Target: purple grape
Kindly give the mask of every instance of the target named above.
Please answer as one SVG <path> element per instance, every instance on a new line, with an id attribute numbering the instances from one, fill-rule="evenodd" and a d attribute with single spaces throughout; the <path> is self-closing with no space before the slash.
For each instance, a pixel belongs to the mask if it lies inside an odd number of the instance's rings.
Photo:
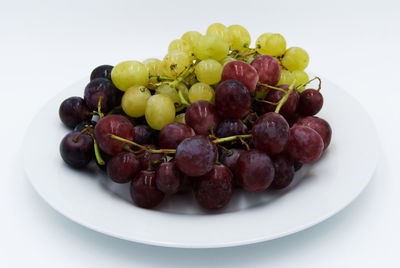
<path id="1" fill-rule="evenodd" d="M 273 112 L 269 112 L 260 117 L 253 126 L 252 131 L 252 138 L 255 148 L 263 151 L 270 155 L 278 154 L 284 150 L 287 143 L 289 139 L 290 131 L 289 125 L 282 115 Z"/>
<path id="2" fill-rule="evenodd" d="M 301 119 L 297 121 L 295 125 L 305 126 L 310 128 L 316 131 L 321 137 L 324 143 L 324 150 L 326 150 L 330 143 L 332 135 L 332 130 L 328 122 L 321 118 L 314 116 L 309 116 Z"/>
<path id="3" fill-rule="evenodd" d="M 147 144 L 152 144 L 154 141 L 154 132 L 149 126 L 145 125 L 137 125 L 135 126 L 134 127 L 134 133 L 135 139 L 133 140 L 137 143 L 142 145 Z"/>
<path id="4" fill-rule="evenodd" d="M 91 119 L 93 117 L 90 113 L 90 111 L 85 102 L 81 97 L 70 97 L 62 102 L 59 108 L 59 116 L 62 122 L 68 127 L 72 129 L 78 124 L 83 121 L 87 121 Z"/>
<path id="5" fill-rule="evenodd" d="M 292 159 L 301 163 L 312 163 L 318 160 L 323 152 L 324 144 L 322 139 L 320 135 L 314 130 L 308 127 L 304 126 L 293 126 L 290 130 L 290 137 L 287 146 L 286 150 L 288 154 Z"/>
<path id="6" fill-rule="evenodd" d="M 131 183 L 130 192 L 133 202 L 140 207 L 145 208 L 152 208 L 156 206 L 161 203 L 165 195 L 161 191 L 157 189 L 156 184 L 156 175 L 155 171 L 141 170 L 137 175 Z"/>
<path id="7" fill-rule="evenodd" d="M 75 126 L 74 131 L 80 132 L 86 128 L 86 126 L 88 126 L 92 128 L 93 130 L 94 128 L 97 123 L 94 121 L 84 121 L 80 123 Z M 89 135 L 88 131 L 87 133 L 86 131 L 85 134 Z"/>
<path id="8" fill-rule="evenodd" d="M 71 132 L 65 136 L 62 140 L 60 144 L 60 148 L 59 148 L 62 159 L 70 166 L 74 168 L 82 168 L 86 166 L 92 160 L 94 153 L 94 147 L 93 140 L 90 136 L 86 135 L 80 135 L 78 138 L 79 132 Z"/>
<path id="9" fill-rule="evenodd" d="M 278 83 L 280 79 L 281 71 L 279 64 L 279 63 L 274 57 L 267 55 L 261 55 L 256 58 L 255 58 L 251 64 L 257 71 L 259 76 L 259 82 L 273 86 L 274 86 Z"/>
<path id="10" fill-rule="evenodd" d="M 243 149 L 233 148 L 231 150 L 230 148 L 231 154 L 225 151 L 222 151 L 220 155 L 220 159 L 221 163 L 228 167 L 230 169 L 234 172 L 236 166 L 237 160 L 242 152 L 244 152 L 244 150 Z"/>
<path id="11" fill-rule="evenodd" d="M 240 81 L 247 89 L 250 93 L 254 92 L 256 88 L 259 79 L 257 71 L 254 67 L 247 63 L 242 61 L 232 61 L 228 63 L 227 63 L 223 69 L 221 77 L 221 81 L 230 80 L 232 79 Z"/>
<path id="12" fill-rule="evenodd" d="M 147 151 L 138 154 L 137 156 L 139 159 L 141 167 L 141 169 L 146 170 L 155 170 L 161 163 L 163 158 L 163 154 L 157 153 L 151 153 Z M 156 145 L 150 144 L 146 144 L 148 145 L 143 145 L 153 150 L 158 149 Z"/>
<path id="13" fill-rule="evenodd" d="M 299 100 L 299 95 L 297 91 L 293 90 L 286 101 L 282 106 L 279 112 L 286 120 L 288 120 L 292 119 L 295 115 L 298 106 Z M 280 101 L 285 94 L 284 92 L 272 89 L 268 93 L 265 98 L 265 100 L 270 102 L 277 103 Z M 276 107 L 276 105 L 266 103 L 265 102 L 264 107 L 265 112 L 271 112 L 275 111 Z M 289 85 L 280 85 L 279 87 L 285 90 L 289 90 Z"/>
<path id="14" fill-rule="evenodd" d="M 167 163 L 163 163 L 157 168 L 156 175 L 156 185 L 159 190 L 164 193 L 170 195 L 174 194 L 180 190 L 184 175 L 182 174 L 176 166 L 176 162 L 165 162 Z"/>
<path id="15" fill-rule="evenodd" d="M 290 185 L 294 177 L 295 172 L 294 163 L 289 157 L 284 154 L 280 154 L 273 157 L 273 165 L 274 163 L 275 174 L 274 179 L 271 185 L 271 188 L 278 189 L 282 189 Z"/>
<path id="16" fill-rule="evenodd" d="M 93 80 L 97 78 L 105 78 L 111 81 L 111 72 L 113 68 L 113 66 L 109 65 L 102 65 L 97 67 L 96 67 L 92 72 L 90 76 L 90 80 Z"/>
<path id="17" fill-rule="evenodd" d="M 185 120 L 187 125 L 194 129 L 195 132 L 200 135 L 206 135 L 210 134 L 210 131 L 216 128 L 220 120 L 218 116 L 214 105 L 206 101 L 201 100 L 193 103 L 187 109 L 185 115 Z"/>
<path id="18" fill-rule="evenodd" d="M 248 131 L 247 127 L 241 120 L 237 119 L 228 119 L 220 122 L 216 130 L 216 136 L 221 138 L 226 137 L 237 135 L 243 135 L 248 133 Z"/>
<path id="19" fill-rule="evenodd" d="M 215 144 L 211 142 L 209 138 L 204 136 L 195 136 L 184 139 L 178 146 L 176 150 L 175 159 L 177 166 L 180 170 L 180 171 L 189 176 L 196 177 L 201 176 L 205 174 L 211 170 L 216 160 L 217 152 Z"/>
<path id="20" fill-rule="evenodd" d="M 251 98 L 250 94 L 247 89 L 240 81 L 234 80 L 225 80 L 218 85 L 215 95 L 215 102 L 217 111 L 221 118 L 232 119 L 240 119 L 249 113 L 251 108 Z"/>
<path id="21" fill-rule="evenodd" d="M 304 116 L 311 116 L 317 114 L 321 109 L 323 105 L 323 98 L 322 94 L 318 91 L 314 89 L 307 89 L 300 94 L 300 97 L 298 109 L 299 113 L 303 115 Z"/>
<path id="22" fill-rule="evenodd" d="M 168 149 L 176 149 L 177 146 L 186 138 L 191 137 L 196 135 L 195 131 L 189 126 L 181 123 L 175 122 L 173 123 L 167 124 L 167 125 L 163 127 L 159 134 L 158 138 L 159 142 L 161 148 Z"/>
<path id="23" fill-rule="evenodd" d="M 84 99 L 89 109 L 93 111 L 97 111 L 98 109 L 99 98 L 102 96 L 103 98 L 101 102 L 101 112 L 106 113 L 116 106 L 119 105 L 120 101 L 118 90 L 111 81 L 105 78 L 97 78 L 89 82 L 85 89 L 84 95 Z"/>
<path id="24" fill-rule="evenodd" d="M 111 158 L 111 159 L 107 164 L 107 173 L 111 180 L 115 181 L 114 182 L 122 184 L 132 181 L 135 176 L 137 175 L 141 168 L 140 163 L 136 158 L 134 154 L 130 152 L 121 152 Z"/>

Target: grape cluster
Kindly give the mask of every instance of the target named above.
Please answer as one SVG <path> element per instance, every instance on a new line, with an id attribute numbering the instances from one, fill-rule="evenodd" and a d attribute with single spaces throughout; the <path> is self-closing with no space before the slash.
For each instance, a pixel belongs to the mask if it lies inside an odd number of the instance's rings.
<path id="1" fill-rule="evenodd" d="M 89 82 L 84 90 L 84 97 L 71 97 L 62 102 L 59 111 L 60 120 L 72 131 L 63 138 L 60 145 L 60 152 L 64 161 L 73 168 L 85 168 L 93 159 L 114 183 L 130 183 L 130 191 L 134 204 L 144 208 L 154 208 L 166 197 L 184 191 L 192 190 L 199 205 L 207 209 L 220 209 L 228 203 L 235 189 L 240 188 L 253 192 L 262 192 L 268 189 L 281 189 L 290 185 L 296 172 L 302 165 L 316 162 L 330 144 L 332 131 L 327 121 L 315 116 L 323 106 L 323 97 L 321 93 L 321 80 L 317 77 L 310 80 L 304 70 L 309 62 L 309 56 L 304 49 L 297 47 L 286 48 L 286 39 L 281 34 L 265 33 L 258 37 L 255 48 L 251 48 L 251 38 L 249 32 L 240 25 L 225 26 L 219 23 L 211 24 L 204 35 L 196 31 L 189 31 L 169 44 L 168 52 L 162 60 L 151 58 L 144 61 L 124 61 L 115 66 L 107 65 L 98 66 L 92 71 Z M 307 87 L 313 80 L 320 80 L 317 90 Z"/>

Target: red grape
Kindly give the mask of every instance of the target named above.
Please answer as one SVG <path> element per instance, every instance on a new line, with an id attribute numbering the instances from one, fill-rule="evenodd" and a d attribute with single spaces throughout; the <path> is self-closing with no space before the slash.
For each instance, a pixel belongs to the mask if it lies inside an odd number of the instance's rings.
<path id="1" fill-rule="evenodd" d="M 163 156 L 163 154 L 157 153 L 153 153 L 146 151 L 140 153 L 136 156 L 139 158 L 141 169 L 146 170 L 154 170 L 161 164 Z M 150 144 L 148 144 L 143 146 L 153 150 L 158 149 L 156 145 Z"/>
<path id="2" fill-rule="evenodd" d="M 70 97 L 62 102 L 59 109 L 59 116 L 62 122 L 68 127 L 72 129 L 73 128 L 81 122 L 90 120 L 92 116 L 90 113 L 90 111 L 85 102 L 81 97 Z"/>
<path id="3" fill-rule="evenodd" d="M 98 109 L 98 105 L 100 96 L 104 97 L 101 102 L 101 111 L 105 113 L 109 111 L 114 107 L 118 105 L 120 101 L 119 96 L 119 92 L 117 88 L 113 84 L 111 81 L 105 78 L 96 78 L 88 83 L 85 89 L 84 94 L 84 99 L 89 109 L 93 111 Z"/>
<path id="4" fill-rule="evenodd" d="M 268 55 L 261 55 L 256 58 L 255 58 L 251 64 L 257 71 L 259 76 L 259 81 L 264 84 L 268 84 L 269 85 L 274 86 L 278 83 L 280 79 L 281 71 L 278 61 L 273 57 Z"/>
<path id="5" fill-rule="evenodd" d="M 206 135 L 210 134 L 210 130 L 215 129 L 217 126 L 220 120 L 216 110 L 215 106 L 209 102 L 201 100 L 193 103 L 187 109 L 185 115 L 185 120 L 187 125 L 194 129 L 195 132 L 200 135 Z"/>
<path id="6" fill-rule="evenodd" d="M 322 94 L 318 91 L 314 89 L 307 89 L 300 94 L 300 97 L 298 109 L 299 113 L 303 115 L 304 116 L 311 116 L 317 114 L 321 109 L 323 105 L 323 98 Z"/>
<path id="7" fill-rule="evenodd" d="M 195 131 L 189 126 L 182 123 L 174 122 L 175 123 L 166 124 L 168 125 L 164 126 L 159 134 L 158 138 L 160 147 L 166 149 L 176 149 L 177 146 L 186 138 L 193 136 L 195 136 Z"/>
<path id="8" fill-rule="evenodd" d="M 137 125 L 135 126 L 134 127 L 134 133 L 135 139 L 133 140 L 137 143 L 142 145 L 147 144 L 152 144 L 154 141 L 154 132 L 149 126 L 145 125 Z"/>
<path id="9" fill-rule="evenodd" d="M 299 100 L 299 95 L 297 91 L 293 90 L 286 101 L 282 106 L 280 109 L 279 113 L 287 120 L 289 120 L 296 116 L 295 115 L 298 106 Z M 285 94 L 284 92 L 272 89 L 268 92 L 266 98 L 265 96 L 265 100 L 270 102 L 277 103 L 280 101 Z M 275 111 L 276 107 L 276 105 L 266 103 L 265 102 L 264 107 L 265 112 L 271 112 Z M 289 85 L 280 85 L 279 87 L 285 90 L 289 90 Z"/>
<path id="10" fill-rule="evenodd" d="M 271 185 L 271 188 L 278 189 L 282 189 L 288 186 L 292 181 L 294 177 L 295 172 L 294 163 L 287 155 L 283 154 L 280 154 L 273 157 L 273 165 L 274 163 L 275 174 L 274 179 Z"/>
<path id="11" fill-rule="evenodd" d="M 323 152 L 324 144 L 322 139 L 320 135 L 314 130 L 308 127 L 304 126 L 298 126 L 294 125 L 290 130 L 290 136 L 288 144 L 286 150 L 290 157 L 294 160 L 303 163 L 312 163 L 318 160 Z"/>
<path id="12" fill-rule="evenodd" d="M 216 136 L 221 138 L 226 137 L 237 135 L 240 135 L 247 134 L 248 131 L 247 127 L 241 120 L 237 119 L 228 119 L 220 122 L 216 130 Z"/>
<path id="13" fill-rule="evenodd" d="M 60 153 L 63 160 L 69 165 L 74 168 L 83 168 L 92 160 L 94 151 L 93 148 L 93 141 L 91 137 L 87 135 L 81 135 L 75 140 L 74 138 L 80 133 L 75 131 L 66 135 L 62 140 L 60 144 Z"/>
<path id="14" fill-rule="evenodd" d="M 156 181 L 156 175 L 155 171 L 151 171 L 141 170 L 137 175 L 131 183 L 130 192 L 132 199 L 139 207 L 148 208 L 152 208 L 160 204 L 163 199 L 165 195 L 161 191 L 157 189 L 155 179 Z"/>
<path id="15" fill-rule="evenodd" d="M 247 63 L 242 61 L 232 61 L 228 63 L 227 63 L 224 68 L 222 72 L 221 81 L 229 80 L 232 79 L 240 81 L 243 85 L 245 85 L 249 92 L 251 93 L 255 91 L 258 81 L 259 77 L 257 71 L 254 67 Z"/>
<path id="16" fill-rule="evenodd" d="M 156 185 L 159 190 L 164 193 L 169 195 L 174 194 L 181 188 L 181 183 L 183 180 L 184 175 L 182 174 L 176 166 L 176 162 L 165 162 L 167 163 L 163 163 L 157 168 L 156 175 Z"/>
<path id="17" fill-rule="evenodd" d="M 111 180 L 117 183 L 126 183 L 131 181 L 137 174 L 141 170 L 140 163 L 136 158 L 134 154 L 130 152 L 121 152 L 111 158 L 111 159 L 107 164 L 107 173 Z"/>
<path id="18" fill-rule="evenodd" d="M 251 98 L 250 94 L 244 85 L 240 82 L 236 80 L 226 80 L 219 84 L 216 91 L 215 98 L 216 108 L 221 118 L 234 119 L 240 119 L 249 113 L 251 108 Z"/>
<path id="19" fill-rule="evenodd" d="M 316 131 L 321 137 L 324 143 L 324 151 L 329 146 L 331 139 L 332 134 L 332 130 L 328 122 L 321 118 L 314 116 L 309 116 L 301 119 L 297 121 L 295 125 L 299 125 L 308 127 Z"/>

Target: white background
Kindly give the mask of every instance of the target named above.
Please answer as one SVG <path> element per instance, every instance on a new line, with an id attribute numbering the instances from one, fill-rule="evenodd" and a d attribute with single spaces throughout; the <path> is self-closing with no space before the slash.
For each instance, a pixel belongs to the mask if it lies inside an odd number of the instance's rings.
<path id="1" fill-rule="evenodd" d="M 192 267 L 399 267 L 400 211 L 399 175 L 397 168 L 399 161 L 399 105 L 400 21 L 398 1 L 242 1 L 47 1 L 10 1 L 0 0 L 0 106 L 1 125 L 0 134 L 0 267 Z M 363 193 L 348 207 L 330 219 L 305 231 L 273 241 L 241 247 L 203 250 L 171 249 L 137 244 L 105 236 L 75 224 L 53 210 L 35 193 L 23 171 L 21 156 L 24 150 L 21 146 L 26 128 L 37 111 L 53 96 L 73 82 L 89 74 L 99 64 L 114 64 L 127 59 L 142 59 L 165 54 L 169 42 L 189 30 L 204 31 L 212 22 L 221 22 L 227 25 L 239 23 L 248 29 L 254 39 L 264 31 L 283 33 L 289 45 L 303 46 L 311 56 L 309 70 L 328 78 L 345 89 L 359 100 L 374 120 L 381 142 L 383 153 L 374 177 Z M 357 132 L 357 121 L 349 132 Z M 44 130 L 42 135 L 52 135 Z M 363 133 L 357 133 L 362 140 Z M 352 116 L 350 109 L 347 116 Z"/>

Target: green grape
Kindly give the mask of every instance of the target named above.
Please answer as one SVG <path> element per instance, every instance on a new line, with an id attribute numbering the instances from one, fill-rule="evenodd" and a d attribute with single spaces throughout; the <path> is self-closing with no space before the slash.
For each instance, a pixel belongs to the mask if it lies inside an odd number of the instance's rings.
<path id="1" fill-rule="evenodd" d="M 193 47 L 189 42 L 182 39 L 178 39 L 174 40 L 170 43 L 168 48 L 168 52 L 175 51 L 173 50 L 181 51 L 187 54 L 191 60 L 194 60 Z"/>
<path id="2" fill-rule="evenodd" d="M 166 84 L 158 87 L 155 92 L 157 93 L 155 94 L 163 94 L 167 96 L 175 103 L 180 103 L 180 101 L 177 90 L 174 88 Z"/>
<path id="3" fill-rule="evenodd" d="M 256 45 L 256 49 L 258 53 L 263 54 L 274 56 L 280 56 L 284 54 L 286 49 L 286 41 L 284 37 L 280 34 L 274 33 L 265 33 L 261 35 L 257 38 Z"/>
<path id="4" fill-rule="evenodd" d="M 307 73 L 301 70 L 295 70 L 291 72 L 296 80 L 296 82 L 295 86 L 297 87 L 309 81 L 309 77 Z"/>
<path id="5" fill-rule="evenodd" d="M 291 71 L 296 70 L 303 70 L 308 66 L 309 60 L 309 56 L 307 52 L 303 49 L 299 47 L 292 47 L 288 49 L 287 49 L 283 56 L 282 60 L 281 61 L 283 66 L 287 68 L 287 69 Z"/>
<path id="6" fill-rule="evenodd" d="M 145 116 L 146 120 L 150 127 L 156 130 L 160 130 L 166 125 L 175 121 L 175 107 L 173 101 L 167 96 L 163 94 L 158 94 L 150 97 L 147 102 L 145 109 Z"/>
<path id="7" fill-rule="evenodd" d="M 158 76 L 162 75 L 162 61 L 158 60 L 160 59 L 152 58 L 150 58 L 143 61 L 143 63 L 147 69 L 149 74 L 152 76 Z"/>
<path id="8" fill-rule="evenodd" d="M 128 116 L 137 118 L 143 116 L 145 112 L 146 103 L 151 96 L 150 92 L 146 87 L 142 86 L 133 86 L 126 90 L 126 91 L 123 96 L 121 101 L 121 105 L 123 110 Z"/>
<path id="9" fill-rule="evenodd" d="M 194 53 L 197 58 L 201 60 L 209 59 L 213 59 L 218 61 L 221 60 L 226 57 L 229 51 L 229 44 L 223 39 L 220 36 L 213 34 L 209 35 L 205 35 L 199 38 L 194 47 Z"/>
<path id="10" fill-rule="evenodd" d="M 189 99 L 191 103 L 193 103 L 200 100 L 204 100 L 209 102 L 214 103 L 214 98 L 215 92 L 214 94 L 214 89 L 209 86 L 208 84 L 202 83 L 201 82 L 193 85 L 191 87 L 189 91 Z"/>
<path id="11" fill-rule="evenodd" d="M 177 122 L 181 123 L 186 124 L 185 117 L 185 113 L 181 113 L 181 114 L 176 115 L 175 120 L 175 122 Z"/>
<path id="12" fill-rule="evenodd" d="M 175 78 L 182 73 L 185 69 L 190 67 L 191 63 L 189 56 L 185 53 L 181 51 L 175 51 L 177 50 L 173 51 L 170 51 L 164 58 L 162 62 L 162 66 L 163 72 L 166 76 L 170 77 Z"/>
<path id="13" fill-rule="evenodd" d="M 289 71 L 284 69 L 282 69 L 280 79 L 277 85 L 286 84 L 290 85 L 294 80 L 295 78 L 293 74 Z"/>
<path id="14" fill-rule="evenodd" d="M 234 61 L 238 60 L 232 57 L 228 56 L 226 57 L 219 62 L 221 63 L 224 68 L 226 64 L 232 61 Z"/>
<path id="15" fill-rule="evenodd" d="M 206 60 L 201 61 L 196 65 L 195 69 L 195 73 L 198 80 L 199 81 L 203 83 L 209 84 L 209 85 L 218 83 L 221 79 L 222 70 L 223 68 L 221 64 L 217 61 L 212 59 L 208 59 Z"/>
<path id="16" fill-rule="evenodd" d="M 232 38 L 228 29 L 226 26 L 220 23 L 212 23 L 207 29 L 206 34 L 215 34 L 223 38 L 229 45 L 230 47 L 232 44 Z"/>
<path id="17" fill-rule="evenodd" d="M 190 44 L 193 48 L 195 44 L 202 35 L 202 34 L 196 31 L 189 31 L 185 33 L 184 33 L 181 38 L 182 39 L 190 43 Z"/>
<path id="18" fill-rule="evenodd" d="M 117 88 L 123 91 L 125 91 L 129 88 L 136 85 L 146 86 L 149 80 L 149 75 L 147 69 L 144 64 L 137 61 L 125 61 L 118 64 L 112 69 L 111 76 L 112 81 Z"/>
<path id="19" fill-rule="evenodd" d="M 231 49 L 234 50 L 244 51 L 248 49 L 250 45 L 251 41 L 251 38 L 249 32 L 243 27 L 239 25 L 232 25 L 228 27 L 228 30 L 231 36 L 232 42 Z"/>
<path id="20" fill-rule="evenodd" d="M 178 96 L 180 91 L 183 98 L 184 98 L 187 103 L 189 99 L 188 94 L 188 89 L 186 85 L 182 83 L 179 83 L 176 88 L 178 92 Z M 178 104 L 182 104 L 182 102 L 180 98 L 179 97 L 179 101 Z"/>

